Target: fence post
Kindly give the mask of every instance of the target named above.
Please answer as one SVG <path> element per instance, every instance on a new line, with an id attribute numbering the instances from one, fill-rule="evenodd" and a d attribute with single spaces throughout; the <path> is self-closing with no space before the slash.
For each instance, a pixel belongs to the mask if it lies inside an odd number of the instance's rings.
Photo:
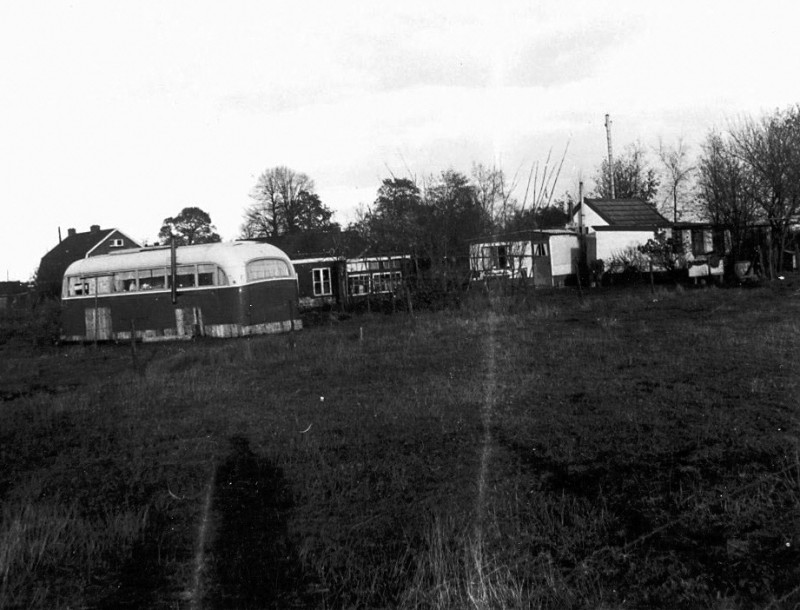
<path id="1" fill-rule="evenodd" d="M 290 333 L 289 344 L 291 349 L 295 349 L 295 328 L 293 308 L 293 303 L 291 299 L 287 301 L 288 307 L 289 316 L 290 324 Z"/>

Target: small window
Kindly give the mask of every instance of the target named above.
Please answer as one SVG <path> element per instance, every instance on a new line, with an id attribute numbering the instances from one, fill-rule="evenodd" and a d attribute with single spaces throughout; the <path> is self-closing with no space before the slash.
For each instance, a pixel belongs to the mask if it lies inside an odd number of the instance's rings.
<path id="1" fill-rule="evenodd" d="M 497 258 L 496 256 L 497 263 L 497 268 L 504 269 L 508 267 L 507 248 L 506 246 L 497 246 Z"/>
<path id="2" fill-rule="evenodd" d="M 549 255 L 548 250 L 548 244 L 544 243 L 535 243 L 534 246 L 534 256 L 546 257 Z"/>
<path id="3" fill-rule="evenodd" d="M 247 264 L 246 271 L 247 282 L 260 280 L 287 277 L 291 277 L 291 273 L 288 266 L 285 261 L 277 259 L 258 259 Z"/>
<path id="4" fill-rule="evenodd" d="M 117 238 L 116 239 L 112 239 L 110 242 L 110 247 L 115 248 L 123 247 L 125 242 L 121 239 Z"/>
<path id="5" fill-rule="evenodd" d="M 332 295 L 331 279 L 330 268 L 318 268 L 312 270 L 313 288 L 314 296 L 327 296 Z"/>

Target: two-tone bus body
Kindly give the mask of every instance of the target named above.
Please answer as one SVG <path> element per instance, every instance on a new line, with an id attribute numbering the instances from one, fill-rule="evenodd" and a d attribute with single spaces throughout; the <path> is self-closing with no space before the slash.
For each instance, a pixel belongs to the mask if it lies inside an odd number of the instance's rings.
<path id="1" fill-rule="evenodd" d="M 301 328 L 298 312 L 298 282 L 292 263 L 284 252 L 268 244 L 242 241 L 177 247 L 174 252 L 168 247 L 139 248 L 81 259 L 67 267 L 62 284 L 62 337 L 63 341 L 130 340 L 133 332 L 138 340 L 149 341 L 190 338 L 194 336 L 230 337 L 279 332 Z"/>

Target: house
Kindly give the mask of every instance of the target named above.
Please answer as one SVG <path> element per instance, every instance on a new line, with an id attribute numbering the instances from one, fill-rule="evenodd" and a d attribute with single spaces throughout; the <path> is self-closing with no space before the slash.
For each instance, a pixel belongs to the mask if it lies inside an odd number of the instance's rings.
<path id="1" fill-rule="evenodd" d="M 502 234 L 471 240 L 470 245 L 470 271 L 473 280 L 485 280 L 491 278 L 511 278 L 528 279 L 536 286 L 561 286 L 575 278 L 579 256 L 579 237 L 575 231 L 564 230 L 533 230 Z"/>
<path id="2" fill-rule="evenodd" d="M 409 269 L 410 256 L 401 254 L 378 253 L 369 248 L 366 242 L 352 231 L 329 231 L 325 232 L 308 232 L 257 239 L 276 246 L 288 254 L 297 274 L 301 310 L 337 307 L 344 308 L 359 300 L 374 296 L 384 297 L 398 294 Z"/>
<path id="3" fill-rule="evenodd" d="M 608 266 L 621 253 L 630 248 L 645 244 L 659 232 L 670 228 L 671 223 L 652 206 L 641 199 L 596 199 L 584 198 L 583 202 L 578 204 L 573 214 L 573 225 L 581 229 L 586 238 L 586 255 L 588 264 L 601 260 Z"/>
<path id="4" fill-rule="evenodd" d="M 67 236 L 63 239 L 59 239 L 59 244 L 42 257 L 36 278 L 37 290 L 41 296 L 58 296 L 61 292 L 62 279 L 65 271 L 70 264 L 80 259 L 130 248 L 137 248 L 142 246 L 117 228 L 101 229 L 99 225 L 92 225 L 89 231 L 79 233 L 73 228 L 68 229 Z"/>

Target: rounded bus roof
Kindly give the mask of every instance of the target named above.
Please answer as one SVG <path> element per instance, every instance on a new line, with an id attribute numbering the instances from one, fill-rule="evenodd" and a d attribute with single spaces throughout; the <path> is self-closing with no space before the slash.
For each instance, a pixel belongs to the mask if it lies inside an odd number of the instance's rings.
<path id="1" fill-rule="evenodd" d="M 270 244 L 248 241 L 202 244 L 176 247 L 176 264 L 181 265 L 204 263 L 219 265 L 229 277 L 238 279 L 237 283 L 244 283 L 246 264 L 254 259 L 278 259 L 286 262 L 293 279 L 295 275 L 294 268 L 288 256 L 281 250 Z M 89 257 L 74 261 L 65 271 L 65 276 L 81 276 L 100 275 L 121 271 L 169 266 L 171 262 L 171 250 L 169 246 L 155 246 L 122 250 L 108 254 Z"/>

